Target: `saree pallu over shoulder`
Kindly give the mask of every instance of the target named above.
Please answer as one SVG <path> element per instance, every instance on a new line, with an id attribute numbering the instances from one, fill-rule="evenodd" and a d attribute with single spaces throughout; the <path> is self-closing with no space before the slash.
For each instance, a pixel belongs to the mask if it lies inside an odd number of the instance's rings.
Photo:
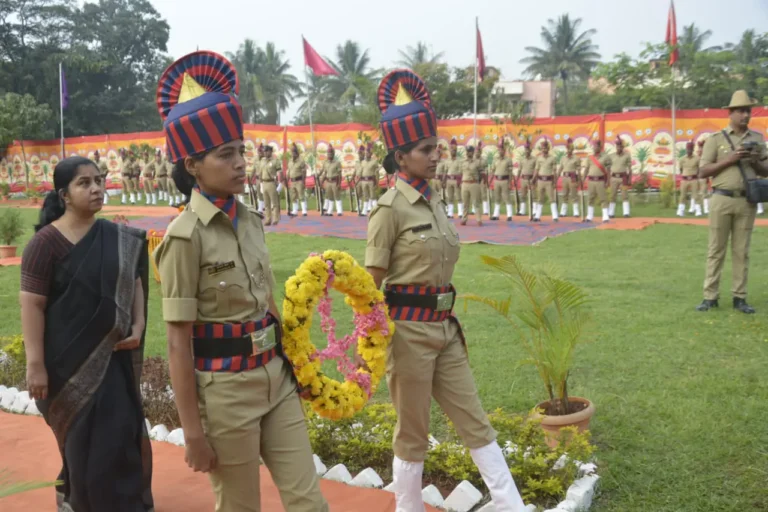
<path id="1" fill-rule="evenodd" d="M 55 435 L 64 461 L 62 476 L 65 484 L 60 491 L 75 512 L 97 510 L 98 506 L 89 495 L 92 487 L 102 485 L 101 480 L 114 470 L 114 480 L 125 477 L 125 467 L 103 468 L 104 475 L 96 475 L 88 460 L 96 450 L 105 450 L 102 458 L 113 460 L 116 467 L 124 459 L 137 467 L 127 487 L 133 489 L 140 484 L 144 487 L 144 507 L 129 510 L 151 510 L 151 453 L 141 407 L 140 380 L 143 357 L 144 332 L 141 337 L 141 348 L 131 351 L 114 351 L 114 345 L 131 334 L 136 279 L 142 279 L 146 319 L 148 263 L 147 242 L 143 231 L 98 219 L 91 229 L 56 266 L 45 315 L 44 354 L 49 378 L 49 399 L 38 402 L 42 413 Z M 103 448 L 96 443 L 111 431 L 121 431 L 132 433 L 123 439 L 118 451 L 113 447 Z M 114 481 L 115 490 L 123 485 Z"/>

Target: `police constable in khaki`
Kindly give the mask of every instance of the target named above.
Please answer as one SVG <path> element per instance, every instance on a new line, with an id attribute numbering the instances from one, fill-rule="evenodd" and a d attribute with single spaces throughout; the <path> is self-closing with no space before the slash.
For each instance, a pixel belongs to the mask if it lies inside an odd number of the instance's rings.
<path id="1" fill-rule="evenodd" d="M 177 206 L 181 204 L 182 200 L 181 195 L 177 188 L 173 179 L 168 179 L 167 182 L 168 197 L 170 206 Z M 168 158 L 167 152 L 166 155 L 163 159 L 163 165 L 165 170 L 166 176 L 170 175 L 172 168 L 172 164 Z"/>
<path id="2" fill-rule="evenodd" d="M 154 191 L 156 170 L 155 161 L 154 159 L 150 159 L 148 150 L 144 152 L 144 167 L 142 171 L 143 186 L 145 194 L 145 204 L 149 205 L 152 204 L 156 205 L 157 198 Z"/>
<path id="3" fill-rule="evenodd" d="M 532 187 L 532 179 L 535 171 L 536 163 L 536 159 L 532 155 L 532 148 L 529 140 L 527 140 L 524 147 L 524 153 L 519 162 L 518 179 L 519 199 L 519 203 L 518 215 L 526 215 L 526 206 L 529 201 L 531 202 L 531 209 L 536 201 L 536 197 L 535 192 Z"/>
<path id="4" fill-rule="evenodd" d="M 483 142 L 479 140 L 475 154 L 475 159 L 480 169 L 480 174 L 481 188 L 480 197 L 483 209 L 482 211 L 482 215 L 486 215 L 490 217 L 490 211 L 489 196 L 490 192 L 488 180 L 488 164 L 483 152 Z M 476 213 L 473 209 L 472 214 Z"/>
<path id="5" fill-rule="evenodd" d="M 135 199 L 136 199 L 134 183 L 131 176 L 134 174 L 134 168 L 136 168 L 136 172 L 138 172 L 138 164 L 135 160 L 135 156 L 124 148 L 120 148 L 121 164 L 121 175 L 123 187 L 122 200 L 122 204 L 126 204 L 129 196 L 131 204 L 135 204 Z"/>
<path id="6" fill-rule="evenodd" d="M 438 146 L 438 156 L 439 158 L 435 176 L 435 178 L 429 181 L 430 188 L 434 194 L 444 199 L 443 183 L 447 168 L 447 162 L 444 160 L 443 155 L 444 148 L 441 143 Z"/>
<path id="7" fill-rule="evenodd" d="M 514 179 L 514 164 L 512 159 L 506 155 L 505 140 L 503 138 L 499 140 L 497 157 L 494 163 L 492 173 L 493 179 L 494 210 L 490 220 L 499 220 L 501 206 L 503 203 L 506 207 L 506 221 L 512 221 L 513 213 L 513 206 L 510 197 L 510 179 Z"/>
<path id="8" fill-rule="evenodd" d="M 337 216 L 343 216 L 343 206 L 341 198 L 341 187 L 340 187 L 342 172 L 341 163 L 335 160 L 335 151 L 332 145 L 329 144 L 327 153 L 328 157 L 323 164 L 319 175 L 321 184 L 323 185 L 325 196 L 324 215 L 333 215 L 333 207 L 336 207 Z"/>
<path id="9" fill-rule="evenodd" d="M 358 159 L 355 163 L 355 167 L 351 179 L 350 184 L 354 189 L 354 199 L 352 203 L 356 208 L 358 216 L 364 216 L 363 195 L 364 195 L 362 181 L 363 168 L 365 161 L 366 147 L 361 144 L 358 150 Z"/>
<path id="10" fill-rule="evenodd" d="M 458 145 L 455 137 L 449 142 L 449 150 L 450 158 L 446 161 L 445 172 L 445 193 L 447 204 L 447 218 L 453 219 L 455 202 L 458 202 L 458 217 L 463 217 L 463 212 L 462 197 L 460 185 L 462 173 L 462 161 L 458 157 Z"/>
<path id="11" fill-rule="evenodd" d="M 712 178 L 713 193 L 710 203 L 709 226 L 709 241 L 703 302 L 695 309 L 705 311 L 718 306 L 720 279 L 730 236 L 732 252 L 732 293 L 734 309 L 749 314 L 756 312 L 746 301 L 751 236 L 756 214 L 756 205 L 747 202 L 745 184 L 739 164 L 749 180 L 768 175 L 767 155 L 764 138 L 760 133 L 749 129 L 752 108 L 757 104 L 746 91 L 740 90 L 733 94 L 730 104 L 726 107 L 729 111 L 729 125 L 723 131 L 712 134 L 705 143 L 700 161 L 699 176 L 703 179 Z"/>
<path id="12" fill-rule="evenodd" d="M 474 156 L 475 151 L 472 145 L 466 147 L 468 157 L 462 164 L 462 176 L 461 180 L 462 202 L 464 206 L 463 214 L 461 217 L 461 225 L 466 225 L 471 209 L 475 213 L 478 227 L 483 225 L 482 219 L 480 199 L 481 191 L 482 165 Z"/>
<path id="13" fill-rule="evenodd" d="M 566 216 L 568 211 L 568 204 L 572 202 L 572 211 L 574 217 L 580 217 L 579 206 L 579 197 L 581 178 L 581 160 L 578 156 L 574 155 L 574 143 L 569 137 L 566 141 L 566 154 L 560 160 L 558 173 L 562 179 L 561 183 L 563 194 L 560 212 L 561 217 Z"/>
<path id="14" fill-rule="evenodd" d="M 606 184 L 608 180 L 609 155 L 602 155 L 602 141 L 596 140 L 593 145 L 593 154 L 586 159 L 584 169 L 584 179 L 588 185 L 587 214 L 584 222 L 592 222 L 595 210 L 595 204 L 598 200 L 601 206 L 603 222 L 609 222 L 609 213 L 608 204 L 606 196 Z"/>
<path id="15" fill-rule="evenodd" d="M 394 436 L 393 488 L 398 512 L 421 512 L 425 510 L 421 492 L 424 461 L 428 446 L 431 401 L 433 396 L 448 416 L 466 445 L 488 488 L 496 510 L 508 512 L 524 512 L 524 505 L 481 403 L 469 365 L 466 346 L 460 324 L 451 314 L 456 292 L 450 282 L 461 249 L 458 233 L 444 211 L 444 202 L 429 189 L 428 181 L 435 176 L 437 161 L 437 123 L 425 83 L 410 70 L 397 70 L 387 75 L 381 83 L 378 96 L 382 117 L 380 128 L 389 153 L 383 165 L 389 174 L 397 173 L 396 187 L 384 194 L 369 218 L 365 264 L 378 286 L 385 282 L 385 296 L 396 328 L 389 349 L 387 367 L 389 390 L 398 418 Z M 414 126 L 414 130 L 400 131 L 401 125 Z"/>
<path id="16" fill-rule="evenodd" d="M 307 202 L 305 196 L 305 182 L 307 174 L 307 164 L 301 156 L 298 146 L 294 143 L 292 147 L 292 160 L 288 165 L 288 172 L 290 188 L 290 193 L 292 201 L 292 213 L 294 216 L 298 215 L 299 203 L 301 206 L 302 216 L 307 217 Z"/>
<path id="17" fill-rule="evenodd" d="M 555 194 L 556 194 L 557 166 L 557 158 L 549 153 L 550 147 L 548 140 L 544 140 L 541 144 L 541 154 L 536 160 L 533 181 L 536 185 L 536 195 L 538 200 L 534 205 L 534 221 L 540 221 L 542 214 L 545 196 L 549 200 L 550 204 L 550 211 L 554 222 L 558 222 L 558 213 Z"/>
<path id="18" fill-rule="evenodd" d="M 689 141 L 686 145 L 686 155 L 680 159 L 679 164 L 681 173 L 680 194 L 680 198 L 677 211 L 677 216 L 684 217 L 686 198 L 689 194 L 694 205 L 695 212 L 697 217 L 702 215 L 701 206 L 696 201 L 698 194 L 698 183 L 699 157 L 694 154 L 694 145 L 693 141 Z"/>
<path id="19" fill-rule="evenodd" d="M 365 160 L 363 164 L 363 169 L 361 179 L 361 184 L 363 192 L 363 214 L 366 215 L 376 206 L 377 202 L 378 181 L 380 164 L 377 159 L 373 158 L 373 143 L 368 143 L 366 149 Z"/>
<path id="20" fill-rule="evenodd" d="M 611 173 L 610 188 L 609 218 L 614 218 L 619 191 L 621 191 L 623 217 L 630 217 L 630 204 L 628 194 L 628 189 L 632 181 L 631 157 L 628 151 L 625 151 L 625 144 L 621 138 L 617 136 L 616 145 L 616 153 L 610 156 L 608 160 L 608 165 Z"/>
<path id="21" fill-rule="evenodd" d="M 130 177 L 133 188 L 136 192 L 136 200 L 141 201 L 142 197 L 141 193 L 142 189 L 140 185 L 140 181 L 142 169 L 142 167 L 138 159 L 138 150 L 134 151 L 129 151 L 129 159 L 131 163 L 130 168 L 131 173 Z"/>
<path id="22" fill-rule="evenodd" d="M 102 185 L 104 189 L 104 197 L 103 201 L 105 205 L 108 203 L 107 185 L 108 177 L 108 172 L 109 172 L 107 163 L 105 160 L 101 160 L 100 153 L 97 149 L 94 153 L 94 160 L 99 170 L 100 175 L 102 179 Z"/>
<path id="23" fill-rule="evenodd" d="M 279 196 L 277 190 L 277 184 L 278 174 L 281 169 L 280 161 L 272 156 L 273 150 L 272 145 L 266 144 L 264 150 L 265 158 L 261 168 L 260 180 L 264 197 L 264 214 L 266 219 L 265 226 L 277 225 L 280 220 L 280 205 Z"/>
<path id="24" fill-rule="evenodd" d="M 280 340 L 280 319 L 274 296 L 276 288 L 260 215 L 235 199 L 245 189 L 245 169 L 242 112 L 236 98 L 238 81 L 234 67 L 221 56 L 210 52 L 195 52 L 173 63 L 160 79 L 158 102 L 172 161 L 175 165 L 172 175 L 181 191 L 192 198 L 182 213 L 171 223 L 154 256 L 161 277 L 163 318 L 166 322 L 171 380 L 185 439 L 185 460 L 192 470 L 209 473 L 216 501 L 215 512 L 260 512 L 260 457 L 279 490 L 285 512 L 327 512 L 329 508 L 320 491 L 304 417 L 291 367 L 283 355 Z M 202 124 L 202 117 L 212 122 Z"/>
<path id="25" fill-rule="evenodd" d="M 699 178 L 698 183 L 698 201 L 703 207 L 703 215 L 709 215 L 709 178 Z M 700 160 L 705 140 L 701 139 L 698 143 L 698 155 Z M 694 212 L 694 207 L 693 200 L 689 212 L 690 213 Z"/>

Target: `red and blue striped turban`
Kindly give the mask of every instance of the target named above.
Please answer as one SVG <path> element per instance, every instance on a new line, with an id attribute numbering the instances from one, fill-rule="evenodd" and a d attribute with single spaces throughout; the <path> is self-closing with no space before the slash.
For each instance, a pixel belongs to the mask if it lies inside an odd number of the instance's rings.
<path id="1" fill-rule="evenodd" d="M 422 79 L 412 71 L 408 69 L 397 69 L 386 75 L 379 86 L 378 95 L 378 102 L 382 117 L 380 125 L 387 148 L 391 150 L 437 135 L 437 125 L 436 116 L 431 104 L 431 99 L 426 86 Z"/>
<path id="2" fill-rule="evenodd" d="M 211 51 L 197 51 L 181 58 L 168 67 L 159 80 L 156 101 L 162 119 L 167 142 L 169 159 L 173 164 L 188 156 L 201 153 L 231 141 L 243 138 L 243 124 L 242 109 L 237 99 L 239 82 L 235 67 L 224 57 Z"/>

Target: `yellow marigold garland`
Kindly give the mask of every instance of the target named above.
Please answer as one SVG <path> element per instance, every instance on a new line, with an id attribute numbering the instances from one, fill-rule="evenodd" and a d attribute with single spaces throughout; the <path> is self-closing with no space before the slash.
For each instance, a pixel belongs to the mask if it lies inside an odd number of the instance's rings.
<path id="1" fill-rule="evenodd" d="M 389 318 L 383 294 L 376 286 L 370 274 L 356 262 L 354 258 L 345 252 L 330 250 L 320 255 L 313 254 L 302 263 L 295 273 L 285 284 L 286 293 L 283 305 L 283 350 L 293 366 L 299 384 L 305 391 L 305 396 L 317 414 L 330 419 L 340 419 L 350 417 L 362 409 L 370 396 L 374 393 L 386 371 L 386 359 L 387 347 L 394 331 L 394 324 Z M 345 302 L 352 307 L 355 317 L 357 340 L 357 351 L 367 365 L 367 369 L 357 369 L 342 383 L 322 373 L 320 355 L 310 339 L 313 312 L 321 300 L 325 300 L 329 287 L 345 294 Z M 334 340 L 329 338 L 329 354 L 340 354 L 339 347 L 332 347 Z M 321 312 L 325 330 L 327 318 L 325 313 Z"/>

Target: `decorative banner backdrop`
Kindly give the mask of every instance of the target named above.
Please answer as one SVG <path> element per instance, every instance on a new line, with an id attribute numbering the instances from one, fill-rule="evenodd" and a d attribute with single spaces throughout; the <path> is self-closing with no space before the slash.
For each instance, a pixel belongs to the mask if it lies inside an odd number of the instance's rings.
<path id="1" fill-rule="evenodd" d="M 616 138 L 620 135 L 633 157 L 633 170 L 636 174 L 648 172 L 653 186 L 673 171 L 674 149 L 680 157 L 684 153 L 686 141 L 697 141 L 728 125 L 727 111 L 720 108 L 690 111 L 678 111 L 676 122 L 676 148 L 672 148 L 672 131 L 671 112 L 666 109 L 614 114 L 547 118 L 537 119 L 531 123 L 514 124 L 501 120 L 477 120 L 477 137 L 483 144 L 484 155 L 491 161 L 496 154 L 499 137 L 503 137 L 516 155 L 522 154 L 525 140 L 530 137 L 536 155 L 543 139 L 551 142 L 555 155 L 564 154 L 566 139 L 573 138 L 577 155 L 585 157 L 591 152 L 590 141 L 600 138 L 604 139 L 606 151 L 614 151 Z M 370 126 L 359 124 L 319 125 L 314 127 L 314 139 L 317 149 L 316 154 L 311 151 L 312 138 L 308 126 L 245 125 L 246 160 L 249 172 L 254 168 L 259 144 L 273 145 L 276 157 L 283 157 L 295 142 L 310 166 L 310 177 L 326 158 L 329 145 L 333 145 L 346 177 L 353 172 L 357 158 L 357 148 L 367 140 L 378 141 L 378 131 Z M 61 156 L 59 140 L 46 141 L 15 142 L 9 146 L 0 160 L 0 183 L 7 183 L 13 192 L 26 190 L 27 182 L 32 187 L 50 190 L 53 170 Z M 165 141 L 162 132 L 141 133 L 80 137 L 64 139 L 67 156 L 78 155 L 91 158 L 97 149 L 109 165 L 108 187 L 115 188 L 121 187 L 119 149 L 135 144 L 164 150 Z M 459 145 L 459 154 L 464 155 L 467 144 L 475 145 L 472 119 L 439 121 L 438 134 L 439 141 L 447 151 L 450 140 L 455 137 Z M 754 108 L 750 128 L 768 138 L 768 109 Z M 24 171 L 25 158 L 29 168 L 29 177 Z M 307 185 L 312 187 L 313 177 Z"/>

